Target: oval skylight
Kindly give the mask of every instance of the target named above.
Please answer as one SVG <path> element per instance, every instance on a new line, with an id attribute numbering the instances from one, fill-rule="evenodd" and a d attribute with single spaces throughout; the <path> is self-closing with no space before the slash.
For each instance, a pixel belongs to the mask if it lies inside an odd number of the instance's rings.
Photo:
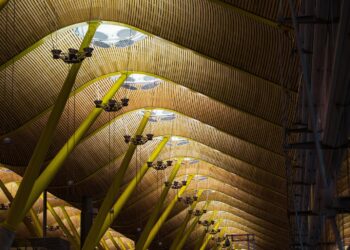
<path id="1" fill-rule="evenodd" d="M 176 118 L 176 115 L 173 113 L 165 110 L 155 109 L 154 111 L 153 109 L 149 120 L 151 122 L 170 121 L 173 120 Z M 143 114 L 144 114 L 145 111 L 144 110 L 140 112 Z"/>
<path id="2" fill-rule="evenodd" d="M 156 87 L 160 84 L 161 80 L 157 78 L 151 76 L 140 74 L 132 74 L 127 78 L 122 86 L 124 88 L 131 90 L 148 90 L 152 89 Z M 112 79 L 110 80 L 115 81 L 117 78 L 117 76 L 114 76 L 110 78 Z"/>
<path id="3" fill-rule="evenodd" d="M 172 136 L 170 141 L 166 144 L 169 146 L 181 146 L 189 144 L 189 140 L 188 140 L 185 138 L 174 136 Z"/>
<path id="4" fill-rule="evenodd" d="M 144 34 L 135 30 L 122 26 L 113 24 L 109 24 L 103 23 L 98 28 L 92 40 L 93 44 L 98 47 L 105 48 L 115 47 L 122 48 L 128 47 L 141 40 L 145 39 L 147 36 Z M 82 25 L 74 29 L 75 34 L 83 39 L 87 31 L 88 27 L 87 23 Z"/>

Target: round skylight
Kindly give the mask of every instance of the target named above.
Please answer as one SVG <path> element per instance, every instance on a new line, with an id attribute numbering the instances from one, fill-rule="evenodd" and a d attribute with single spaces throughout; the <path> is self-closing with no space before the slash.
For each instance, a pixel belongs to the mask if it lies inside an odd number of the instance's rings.
<path id="1" fill-rule="evenodd" d="M 170 141 L 166 144 L 169 146 L 181 146 L 189 144 L 189 140 L 188 140 L 185 138 L 174 136 L 172 136 Z"/>
<path id="2" fill-rule="evenodd" d="M 102 23 L 98 28 L 92 40 L 92 42 L 95 46 L 103 48 L 108 48 L 113 47 L 124 48 L 132 45 L 137 42 L 146 38 L 147 36 L 142 33 L 126 27 L 112 24 Z M 84 37 L 88 29 L 88 24 L 84 24 L 74 29 L 75 34 L 82 38 Z"/>
<path id="3" fill-rule="evenodd" d="M 152 89 L 156 87 L 160 84 L 161 80 L 157 78 L 150 76 L 142 74 L 132 74 L 127 78 L 122 86 L 124 88 L 131 90 L 148 90 Z M 110 78 L 113 81 L 117 80 L 118 76 L 114 76 Z"/>

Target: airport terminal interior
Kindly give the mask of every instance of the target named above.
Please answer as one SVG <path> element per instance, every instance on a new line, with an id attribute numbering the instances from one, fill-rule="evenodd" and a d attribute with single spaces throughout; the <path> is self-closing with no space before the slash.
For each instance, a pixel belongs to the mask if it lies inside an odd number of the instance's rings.
<path id="1" fill-rule="evenodd" d="M 304 250 L 347 250 L 350 244 L 350 0 L 0 0 L 0 250 L 80 250 L 182 250 L 258 249 L 275 250 L 299 249 Z"/>

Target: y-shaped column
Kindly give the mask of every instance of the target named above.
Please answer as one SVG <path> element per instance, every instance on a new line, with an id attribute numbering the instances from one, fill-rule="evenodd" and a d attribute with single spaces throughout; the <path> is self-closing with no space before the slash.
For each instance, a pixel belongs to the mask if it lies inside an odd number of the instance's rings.
<path id="1" fill-rule="evenodd" d="M 137 185 L 149 169 L 147 163 L 145 163 L 135 177 L 129 183 L 127 187 L 124 191 L 115 203 L 115 198 L 117 195 L 126 170 L 128 166 L 136 146 L 131 144 L 116 175 L 116 177 L 111 186 L 103 202 L 97 217 L 94 222 L 92 227 L 89 232 L 88 236 L 83 247 L 83 250 L 93 250 L 97 243 L 103 236 L 112 223 L 118 215 L 124 205 L 131 195 Z M 160 152 L 166 144 L 170 137 L 164 137 L 163 139 L 152 153 L 148 160 L 149 161 L 154 161 L 158 156 Z M 149 111 L 145 113 L 145 121 L 141 123 L 147 123 L 150 113 Z M 142 133 L 136 133 L 141 135 Z M 127 162 L 124 160 L 127 159 Z"/>
<path id="2" fill-rule="evenodd" d="M 78 63 L 71 66 L 67 76 L 48 119 L 46 126 L 43 131 L 35 148 L 33 154 L 27 167 L 21 183 L 5 221 L 1 224 L 0 231 L 0 244 L 4 249 L 8 249 L 12 244 L 14 237 L 14 233 L 32 204 L 25 209 L 28 198 L 32 190 L 34 184 L 39 174 L 55 132 L 57 126 L 62 114 L 72 88 L 75 82 L 77 75 L 82 63 Z M 99 24 L 98 22 L 90 22 L 89 27 L 80 47 L 80 51 L 89 46 Z"/>
<path id="3" fill-rule="evenodd" d="M 177 246 L 178 246 L 183 234 L 185 230 L 187 225 L 191 218 L 191 214 L 187 213 L 185 218 L 181 225 L 178 229 L 174 240 L 173 241 L 172 245 L 170 246 L 170 250 L 175 250 Z M 198 201 L 196 201 L 191 205 L 190 209 L 193 210 L 194 210 L 198 202 Z M 203 192 L 203 190 L 199 190 L 197 193 L 198 200 L 200 200 L 199 199 Z"/>
<path id="4" fill-rule="evenodd" d="M 145 250 L 149 247 L 156 235 L 167 218 L 178 200 L 178 196 L 180 196 L 185 192 L 187 188 L 190 184 L 193 178 L 193 175 L 190 175 L 187 181 L 187 182 L 186 186 L 181 187 L 178 193 L 178 195 L 173 198 L 173 199 L 168 205 L 156 223 L 153 227 L 149 234 L 147 239 L 142 247 L 143 250 Z"/>
<path id="5" fill-rule="evenodd" d="M 164 205 L 164 202 L 171 187 L 172 186 L 165 186 L 163 190 L 157 203 L 157 204 L 153 210 L 152 214 L 151 214 L 143 231 L 136 245 L 136 250 L 141 249 L 145 242 L 154 224 L 157 220 L 160 212 Z M 178 171 L 179 170 L 183 160 L 183 158 L 179 158 L 172 171 L 168 179 L 169 183 L 172 183 L 175 178 Z"/>
<path id="6" fill-rule="evenodd" d="M 80 142 L 83 137 L 91 126 L 96 120 L 102 112 L 104 110 L 101 108 L 94 108 L 91 112 L 65 144 L 37 179 L 35 182 L 32 192 L 29 197 L 24 210 L 27 210 L 35 201 L 40 195 L 42 191 L 46 189 L 53 179 L 69 155 L 75 148 Z M 102 99 L 102 105 L 107 104 L 109 100 L 113 98 L 113 97 L 122 85 L 127 78 L 127 74 L 122 74 Z"/>

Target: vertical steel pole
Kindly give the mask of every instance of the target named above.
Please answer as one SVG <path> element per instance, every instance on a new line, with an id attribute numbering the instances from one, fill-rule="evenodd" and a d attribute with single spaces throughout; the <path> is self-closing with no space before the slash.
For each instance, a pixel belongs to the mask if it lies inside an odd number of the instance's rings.
<path id="1" fill-rule="evenodd" d="M 47 191 L 46 189 L 43 193 L 43 220 L 42 224 L 43 238 L 46 238 L 47 234 Z"/>

